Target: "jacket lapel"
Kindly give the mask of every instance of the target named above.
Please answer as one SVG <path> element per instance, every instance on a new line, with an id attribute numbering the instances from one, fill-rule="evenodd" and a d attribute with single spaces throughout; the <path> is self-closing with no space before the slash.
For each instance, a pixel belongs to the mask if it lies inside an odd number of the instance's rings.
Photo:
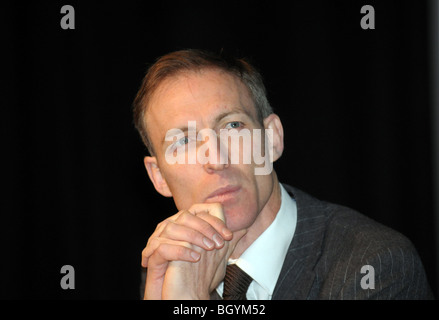
<path id="1" fill-rule="evenodd" d="M 325 228 L 327 217 L 324 212 L 325 204 L 303 192 L 290 186 L 284 184 L 283 186 L 296 201 L 297 209 L 297 223 L 295 233 L 286 255 L 273 295 L 273 300 L 303 300 L 309 298 L 312 286 L 315 280 L 315 275 L 314 268 L 321 254 Z"/>

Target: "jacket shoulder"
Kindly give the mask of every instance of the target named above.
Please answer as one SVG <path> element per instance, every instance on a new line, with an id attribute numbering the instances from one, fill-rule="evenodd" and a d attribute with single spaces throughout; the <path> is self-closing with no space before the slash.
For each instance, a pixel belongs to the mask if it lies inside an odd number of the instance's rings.
<path id="1" fill-rule="evenodd" d="M 309 230 L 310 225 L 305 225 L 309 215 L 313 217 L 320 217 L 320 232 L 321 242 L 320 251 L 314 265 L 310 266 L 315 274 L 315 279 L 308 298 L 319 299 L 427 299 L 432 298 L 431 290 L 428 284 L 422 263 L 412 242 L 404 235 L 348 207 L 319 200 L 299 190 L 288 186 L 296 198 L 298 209 L 298 221 L 305 220 L 301 228 Z M 370 269 L 374 271 L 374 288 L 366 286 L 361 281 Z"/>
<path id="2" fill-rule="evenodd" d="M 404 235 L 382 224 L 377 222 L 354 210 L 340 205 L 328 204 L 329 211 L 321 260 L 317 272 L 325 279 L 321 284 L 320 298 L 329 299 L 427 299 L 432 298 L 431 292 L 421 260 L 412 242 Z"/>

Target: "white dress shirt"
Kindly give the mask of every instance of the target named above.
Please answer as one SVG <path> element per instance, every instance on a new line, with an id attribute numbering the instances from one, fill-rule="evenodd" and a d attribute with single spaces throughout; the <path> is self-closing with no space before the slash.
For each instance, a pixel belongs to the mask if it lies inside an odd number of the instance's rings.
<path id="1" fill-rule="evenodd" d="M 248 300 L 270 300 L 280 273 L 288 249 L 293 237 L 295 231 L 297 220 L 297 209 L 295 200 L 291 198 L 283 186 L 279 183 L 281 191 L 281 206 L 275 218 L 271 224 L 244 252 L 238 259 L 229 259 L 228 264 L 236 264 L 244 271 L 253 278 L 246 295 Z M 224 283 L 222 281 L 217 288 L 217 293 L 222 297 Z"/>

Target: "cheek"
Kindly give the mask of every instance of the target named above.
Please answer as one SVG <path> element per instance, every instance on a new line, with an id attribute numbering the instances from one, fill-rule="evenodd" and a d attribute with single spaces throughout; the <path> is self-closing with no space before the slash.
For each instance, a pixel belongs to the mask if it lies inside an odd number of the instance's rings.
<path id="1" fill-rule="evenodd" d="M 188 209 L 191 206 L 197 201 L 196 198 L 199 193 L 197 187 L 198 189 L 199 182 L 196 175 L 193 171 L 191 166 L 181 165 L 172 165 L 165 169 L 164 172 L 168 186 L 171 191 L 175 204 L 178 210 Z"/>

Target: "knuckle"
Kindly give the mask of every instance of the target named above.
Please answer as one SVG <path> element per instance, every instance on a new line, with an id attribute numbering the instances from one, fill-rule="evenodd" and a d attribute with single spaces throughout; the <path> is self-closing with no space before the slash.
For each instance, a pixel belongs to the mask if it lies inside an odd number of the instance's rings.
<path id="1" fill-rule="evenodd" d="M 164 254 L 162 253 L 166 253 L 169 249 L 169 245 L 165 244 L 164 245 L 160 244 L 160 246 L 159 244 L 155 250 L 155 252 L 157 252 L 162 255 Z"/>
<path id="2" fill-rule="evenodd" d="M 207 223 L 200 225 L 200 232 L 205 235 L 209 235 L 207 236 L 212 237 L 214 233 L 216 233 L 215 229 L 209 224 Z"/>
<path id="3" fill-rule="evenodd" d="M 175 223 L 173 222 L 168 223 L 165 227 L 164 227 L 162 231 L 161 236 L 166 235 L 172 234 L 175 229 Z"/>
<path id="4" fill-rule="evenodd" d="M 157 230 L 161 229 L 161 228 L 167 224 L 169 222 L 166 220 L 163 221 L 157 224 L 156 229 Z"/>
<path id="5" fill-rule="evenodd" d="M 186 211 L 183 211 L 176 220 L 177 221 L 180 223 L 184 223 L 188 221 L 193 216 L 190 212 Z"/>
<path id="6" fill-rule="evenodd" d="M 166 256 L 167 250 L 162 246 L 158 247 L 154 252 L 154 255 L 158 254 L 159 256 L 164 257 Z"/>
<path id="7" fill-rule="evenodd" d="M 179 257 L 180 256 L 185 256 L 186 254 L 187 248 L 182 246 L 179 246 L 175 249 L 177 249 L 176 251 Z"/>
<path id="8" fill-rule="evenodd" d="M 160 246 L 160 241 L 158 237 L 152 237 L 154 238 L 150 238 L 147 245 L 143 251 L 144 252 L 147 254 L 152 250 L 157 247 Z"/>

